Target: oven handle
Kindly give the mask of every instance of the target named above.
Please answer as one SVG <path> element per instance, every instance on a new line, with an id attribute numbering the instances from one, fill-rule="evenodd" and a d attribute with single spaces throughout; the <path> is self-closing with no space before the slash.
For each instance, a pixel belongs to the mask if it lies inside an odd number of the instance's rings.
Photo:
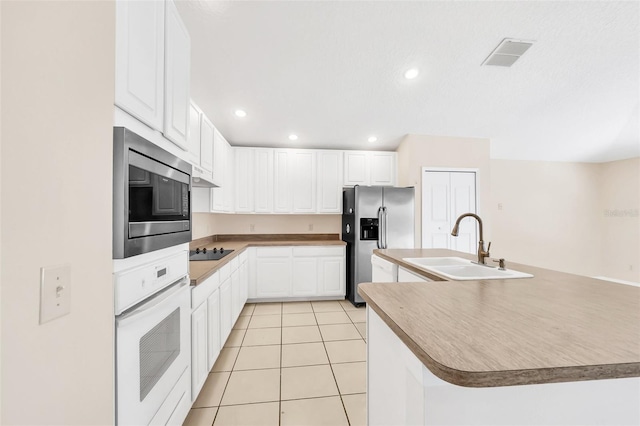
<path id="1" fill-rule="evenodd" d="M 118 328 L 125 327 L 132 322 L 138 320 L 141 316 L 145 316 L 153 309 L 159 306 L 172 302 L 173 296 L 182 291 L 188 290 L 189 281 L 186 277 L 171 285 L 147 301 L 133 307 L 116 317 L 116 325 Z"/>

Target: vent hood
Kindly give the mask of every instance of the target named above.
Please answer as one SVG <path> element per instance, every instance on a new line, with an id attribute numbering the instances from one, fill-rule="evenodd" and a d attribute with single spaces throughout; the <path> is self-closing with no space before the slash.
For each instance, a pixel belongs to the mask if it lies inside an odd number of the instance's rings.
<path id="1" fill-rule="evenodd" d="M 213 181 L 211 172 L 206 171 L 198 166 L 193 165 L 192 172 L 192 187 L 216 188 L 220 186 L 216 184 Z"/>

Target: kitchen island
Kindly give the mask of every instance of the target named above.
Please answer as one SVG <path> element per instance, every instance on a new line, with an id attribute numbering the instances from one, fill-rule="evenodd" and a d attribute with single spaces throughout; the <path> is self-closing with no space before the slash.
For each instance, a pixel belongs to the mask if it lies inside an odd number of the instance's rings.
<path id="1" fill-rule="evenodd" d="M 518 264 L 507 264 L 507 268 L 533 274 L 532 278 L 468 281 L 446 281 L 442 277 L 405 262 L 403 258 L 440 257 L 461 257 L 474 260 L 475 256 L 447 250 L 413 249 L 409 250 L 375 250 L 375 255 L 431 282 L 385 283 L 364 283 L 359 286 L 359 292 L 367 302 L 368 382 L 368 424 L 640 424 L 640 288 Z"/>

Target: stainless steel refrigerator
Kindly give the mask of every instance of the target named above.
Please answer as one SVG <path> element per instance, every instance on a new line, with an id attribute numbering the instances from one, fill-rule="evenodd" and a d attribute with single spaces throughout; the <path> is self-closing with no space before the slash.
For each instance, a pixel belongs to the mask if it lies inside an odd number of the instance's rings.
<path id="1" fill-rule="evenodd" d="M 375 248 L 414 248 L 414 201 L 415 191 L 414 187 L 402 188 L 375 186 L 356 186 L 352 188 L 344 188 L 343 196 L 342 238 L 347 244 L 347 266 L 346 270 L 347 298 L 356 306 L 363 304 L 364 300 L 357 292 L 357 284 L 364 282 L 370 282 L 372 278 L 371 254 Z"/>

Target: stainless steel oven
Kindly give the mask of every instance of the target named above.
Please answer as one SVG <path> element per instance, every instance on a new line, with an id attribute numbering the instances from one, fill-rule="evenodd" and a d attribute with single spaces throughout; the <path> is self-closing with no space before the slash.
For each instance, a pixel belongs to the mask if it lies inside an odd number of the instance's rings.
<path id="1" fill-rule="evenodd" d="M 191 212 L 190 203 L 192 166 L 124 127 L 114 127 L 113 210 L 113 259 L 120 259 L 172 246 L 191 241 Z"/>

